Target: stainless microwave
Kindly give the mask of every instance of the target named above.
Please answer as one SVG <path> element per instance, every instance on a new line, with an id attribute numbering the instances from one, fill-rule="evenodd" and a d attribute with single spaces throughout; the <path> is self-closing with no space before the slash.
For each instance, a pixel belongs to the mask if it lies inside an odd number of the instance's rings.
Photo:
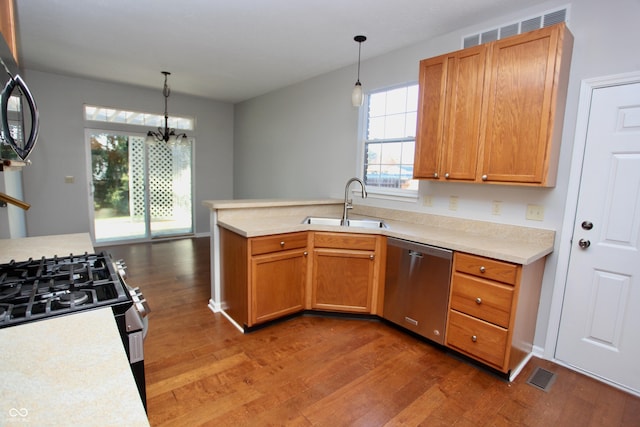
<path id="1" fill-rule="evenodd" d="M 26 83 L 22 77 L 21 73 L 7 44 L 2 36 L 0 36 L 0 87 L 1 91 L 0 96 L 0 160 L 16 160 L 25 161 L 37 142 L 39 126 L 39 116 L 35 101 Z"/>

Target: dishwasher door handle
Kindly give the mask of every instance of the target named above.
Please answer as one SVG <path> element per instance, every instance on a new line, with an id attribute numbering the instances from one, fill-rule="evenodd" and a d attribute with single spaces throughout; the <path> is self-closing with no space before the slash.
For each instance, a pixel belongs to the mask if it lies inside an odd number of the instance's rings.
<path id="1" fill-rule="evenodd" d="M 418 326 L 418 321 L 407 316 L 404 317 L 404 318 L 406 322 L 411 324 L 415 326 Z"/>
<path id="2" fill-rule="evenodd" d="M 422 258 L 425 256 L 421 253 L 416 251 L 410 250 L 409 249 L 409 254 L 411 257 Z"/>

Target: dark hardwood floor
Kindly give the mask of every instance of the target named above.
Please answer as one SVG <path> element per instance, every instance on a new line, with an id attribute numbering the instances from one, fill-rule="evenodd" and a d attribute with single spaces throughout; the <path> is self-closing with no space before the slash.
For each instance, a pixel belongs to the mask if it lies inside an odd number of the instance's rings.
<path id="1" fill-rule="evenodd" d="M 151 307 L 150 330 L 145 343 L 145 359 L 149 419 L 152 426 L 240 425 L 349 426 L 413 426 L 640 426 L 640 399 L 582 375 L 544 360 L 533 359 L 512 384 L 379 321 L 308 316 L 298 317 L 243 335 L 218 313 L 212 313 L 207 306 L 210 295 L 209 238 L 198 238 L 103 248 L 128 263 L 128 284 L 141 288 Z M 555 373 L 557 378 L 547 393 L 525 382 L 537 366 Z"/>

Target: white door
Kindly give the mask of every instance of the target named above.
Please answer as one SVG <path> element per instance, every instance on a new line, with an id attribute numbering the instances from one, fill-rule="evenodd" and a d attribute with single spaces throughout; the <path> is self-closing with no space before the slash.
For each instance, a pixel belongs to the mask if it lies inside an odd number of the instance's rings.
<path id="1" fill-rule="evenodd" d="M 635 393 L 640 393 L 640 83 L 593 89 L 581 182 L 561 320 L 555 358 L 596 376 L 603 378 Z"/>

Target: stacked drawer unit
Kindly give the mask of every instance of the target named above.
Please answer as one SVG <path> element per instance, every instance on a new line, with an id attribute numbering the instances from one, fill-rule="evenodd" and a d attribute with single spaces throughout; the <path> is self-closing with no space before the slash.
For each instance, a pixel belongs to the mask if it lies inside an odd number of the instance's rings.
<path id="1" fill-rule="evenodd" d="M 454 257 L 446 339 L 446 345 L 499 371 L 507 374 L 519 364 L 526 362 L 531 352 L 540 290 L 540 286 L 535 284 L 534 278 L 540 282 L 543 266 L 542 262 L 524 267 L 520 265 L 458 252 Z M 524 285 L 527 289 L 521 293 Z"/>

